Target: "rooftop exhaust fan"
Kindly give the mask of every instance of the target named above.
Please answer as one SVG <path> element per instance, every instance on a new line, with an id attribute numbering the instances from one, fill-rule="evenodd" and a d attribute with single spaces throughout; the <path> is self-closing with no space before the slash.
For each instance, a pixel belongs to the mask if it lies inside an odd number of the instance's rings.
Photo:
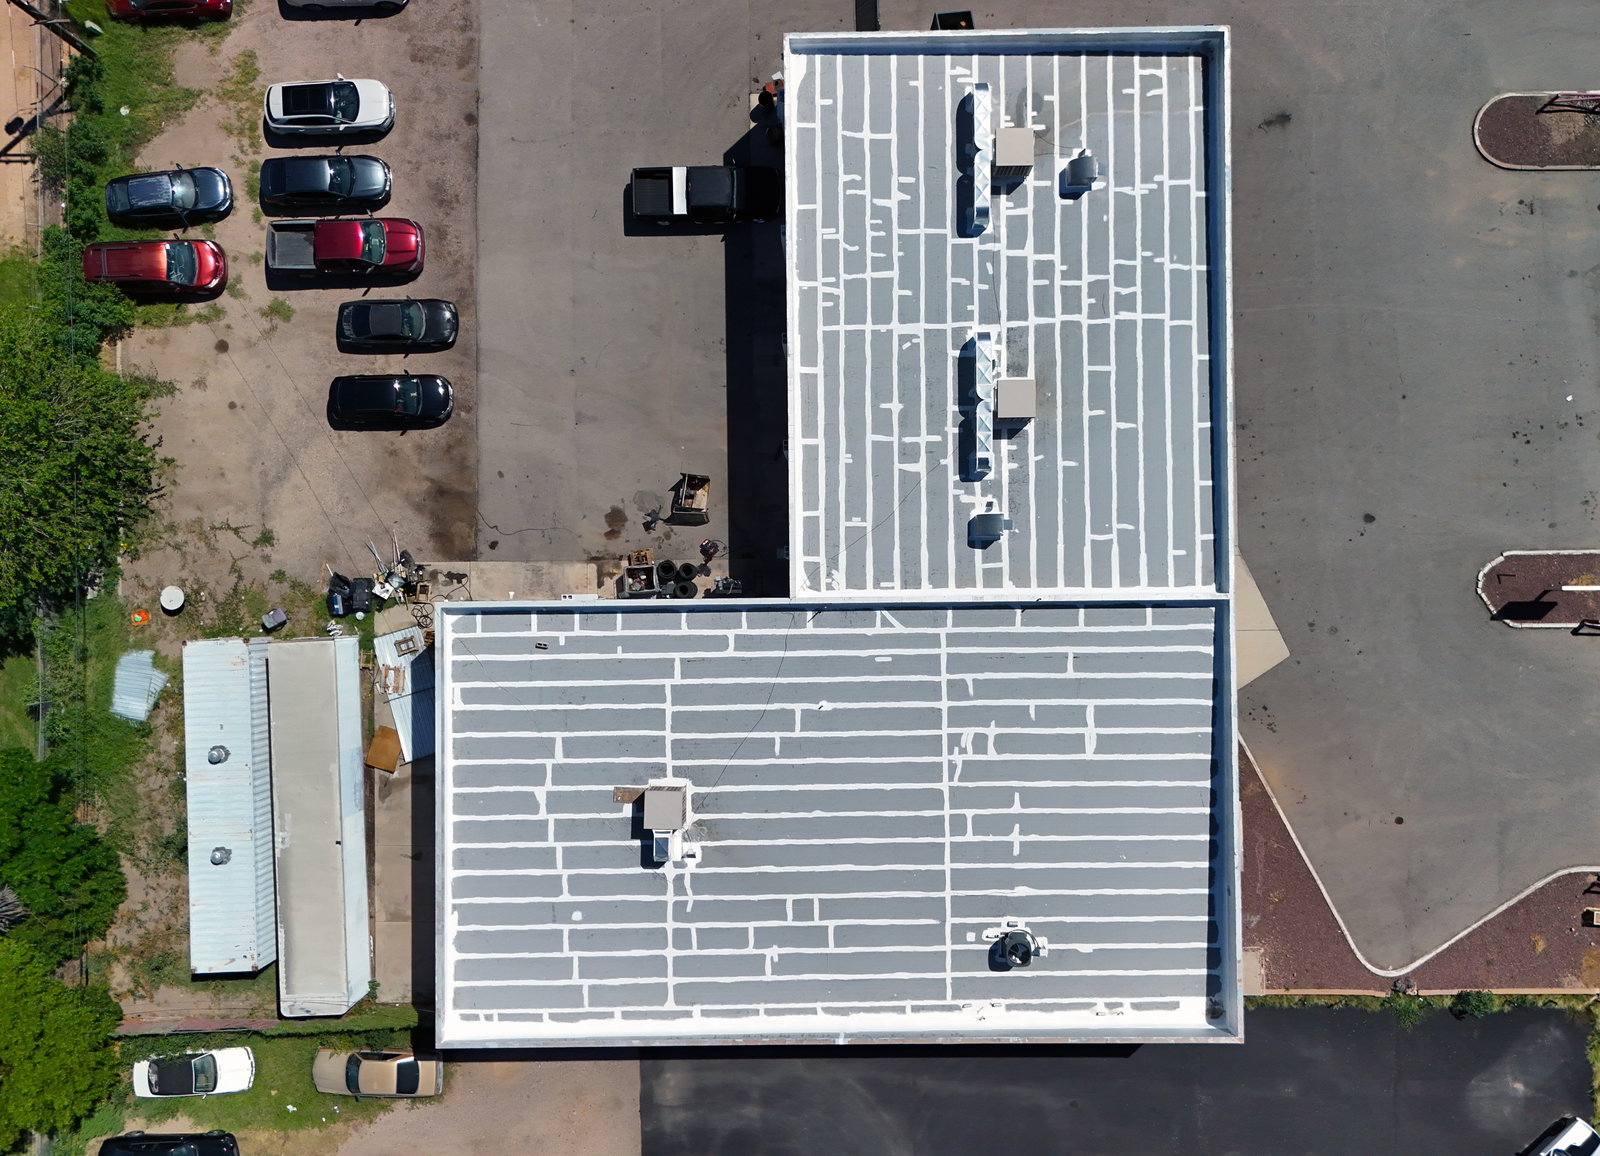
<path id="1" fill-rule="evenodd" d="M 1094 184 L 1100 173 L 1099 161 L 1085 148 L 1079 155 L 1071 160 L 1060 174 L 1059 194 L 1064 199 L 1075 199 L 1092 190 Z"/>
<path id="2" fill-rule="evenodd" d="M 1034 934 L 1023 921 L 1016 919 L 1004 919 L 999 927 L 986 930 L 982 933 L 982 938 L 991 944 L 990 965 L 993 970 L 1003 971 L 1029 966 L 1035 958 L 1047 955 L 1049 944 L 1047 940 Z"/>

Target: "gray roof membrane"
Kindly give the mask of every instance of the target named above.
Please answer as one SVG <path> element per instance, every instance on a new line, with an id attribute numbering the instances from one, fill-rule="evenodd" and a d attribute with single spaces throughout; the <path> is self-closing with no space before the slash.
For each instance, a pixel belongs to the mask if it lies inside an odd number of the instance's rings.
<path id="1" fill-rule="evenodd" d="M 725 603 L 615 607 L 439 605 L 440 1043 L 444 1046 L 748 1039 L 1217 1038 L 1231 1034 L 1215 1017 L 1231 938 L 1232 819 L 1225 723 L 1224 615 L 1214 607 L 927 605 L 868 607 Z M 665 780 L 688 787 L 687 857 L 657 865 L 637 804 L 613 802 L 613 790 Z M 995 971 L 985 937 L 1006 919 L 1022 920 L 1049 948 L 1027 968 Z"/>
<path id="2" fill-rule="evenodd" d="M 1226 200 L 1208 188 L 1207 142 L 1223 112 L 1206 104 L 1208 64 L 1196 50 L 1128 49 L 1109 34 L 1104 50 L 1059 51 L 1049 46 L 1070 34 L 1018 33 L 1009 45 L 982 35 L 896 38 L 792 36 L 786 66 L 792 492 L 791 588 L 795 594 L 970 590 L 1213 590 L 1218 549 L 1213 486 L 1213 391 L 1213 321 L 1208 308 L 1208 221 L 1219 236 Z M 964 236 L 966 116 L 960 106 L 987 83 L 992 129 L 1023 127 L 1033 132 L 1033 172 L 1015 184 L 992 182 L 990 226 L 977 237 Z M 992 343 L 994 376 L 1032 380 L 1038 415 L 1025 424 L 995 429 L 993 469 L 981 480 L 961 480 L 975 419 L 969 401 L 975 337 L 987 333 Z M 1075 200 L 1058 195 L 1058 176 L 1083 147 L 1099 159 L 1101 180 Z M 1011 529 L 980 549 L 969 543 L 968 520 L 990 508 L 1011 521 Z"/>

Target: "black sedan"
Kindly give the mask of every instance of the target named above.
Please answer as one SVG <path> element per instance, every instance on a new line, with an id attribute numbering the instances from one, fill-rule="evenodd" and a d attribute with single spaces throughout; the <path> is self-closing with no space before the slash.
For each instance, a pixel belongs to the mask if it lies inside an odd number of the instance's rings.
<path id="1" fill-rule="evenodd" d="M 408 299 L 402 300 L 361 300 L 344 303 L 340 306 L 337 337 L 341 348 L 350 352 L 436 352 L 450 349 L 456 341 L 459 315 L 453 302 L 437 299 Z"/>
<path id="2" fill-rule="evenodd" d="M 438 375 L 375 374 L 344 376 L 335 379 L 329 388 L 328 416 L 334 424 L 386 429 L 423 429 L 437 427 L 449 419 L 453 411 L 453 393 L 450 381 Z"/>
<path id="3" fill-rule="evenodd" d="M 231 211 L 233 198 L 230 180 L 222 170 L 210 166 L 122 176 L 109 181 L 104 192 L 107 215 L 114 224 L 130 227 L 199 224 L 223 220 Z"/>
<path id="4" fill-rule="evenodd" d="M 340 213 L 381 209 L 390 201 L 393 173 L 382 159 L 366 155 L 318 155 L 272 158 L 263 162 L 260 174 L 260 197 L 263 207 L 297 212 L 308 209 L 324 209 Z"/>

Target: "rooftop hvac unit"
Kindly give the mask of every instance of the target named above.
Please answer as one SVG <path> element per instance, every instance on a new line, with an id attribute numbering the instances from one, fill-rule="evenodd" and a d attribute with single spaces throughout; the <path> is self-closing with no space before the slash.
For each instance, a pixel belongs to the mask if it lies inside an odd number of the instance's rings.
<path id="1" fill-rule="evenodd" d="M 996 135 L 994 155 L 993 174 L 994 178 L 1015 178 L 1026 177 L 1033 167 L 1035 138 L 1033 129 L 1026 127 L 1000 128 Z"/>
<path id="2" fill-rule="evenodd" d="M 963 234 L 970 237 L 979 235 L 987 229 L 990 217 L 990 176 L 993 141 L 989 86 L 985 81 L 973 84 L 973 90 L 962 104 L 972 154 L 970 202 L 963 207 Z"/>
<path id="3" fill-rule="evenodd" d="M 1022 424 L 1035 418 L 1037 408 L 1035 383 L 1032 379 L 1020 378 L 1000 378 L 995 384 L 994 421 L 999 424 Z"/>

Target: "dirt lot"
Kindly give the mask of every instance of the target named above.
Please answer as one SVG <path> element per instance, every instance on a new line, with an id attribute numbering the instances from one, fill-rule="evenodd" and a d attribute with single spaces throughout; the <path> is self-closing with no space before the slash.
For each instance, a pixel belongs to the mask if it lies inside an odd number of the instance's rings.
<path id="1" fill-rule="evenodd" d="M 216 227 L 216 237 L 230 255 L 232 291 L 217 300 L 225 314 L 215 321 L 139 332 L 120 349 L 124 364 L 150 368 L 179 387 L 154 426 L 163 451 L 176 459 L 166 514 L 172 524 L 249 529 L 242 537 L 253 540 L 269 529 L 270 552 L 239 550 L 238 571 L 251 582 L 276 569 L 315 584 L 324 560 L 353 575 L 370 570 L 369 537 L 386 550 L 391 531 L 421 560 L 471 558 L 476 491 L 474 287 L 477 13 L 472 0 L 434 0 L 385 19 L 299 19 L 267 0 L 253 0 L 218 51 L 186 43 L 175 60 L 179 83 L 209 92 L 195 109 L 151 144 L 141 160 L 148 166 L 215 164 L 230 171 L 237 198 L 234 214 Z M 363 290 L 299 287 L 269 291 L 261 261 L 265 229 L 246 190 L 250 164 L 277 152 L 259 142 L 260 86 L 286 80 L 327 78 L 335 74 L 382 79 L 394 91 L 398 118 L 387 139 L 350 148 L 382 157 L 394 170 L 394 196 L 384 213 L 421 222 L 427 241 L 426 269 L 408 285 L 365 290 L 370 296 L 438 296 L 458 302 L 463 335 L 452 352 L 414 356 L 406 364 L 419 371 L 443 373 L 455 384 L 457 414 L 443 429 L 404 433 L 331 431 L 325 413 L 328 382 L 338 374 L 400 368 L 401 358 L 345 355 L 335 349 L 334 325 L 339 303 L 362 295 Z M 225 575 L 199 571 L 172 550 L 156 548 L 128 569 L 134 586 L 183 581 L 226 586 Z M 219 92 L 247 49 L 259 59 L 259 80 Z"/>

